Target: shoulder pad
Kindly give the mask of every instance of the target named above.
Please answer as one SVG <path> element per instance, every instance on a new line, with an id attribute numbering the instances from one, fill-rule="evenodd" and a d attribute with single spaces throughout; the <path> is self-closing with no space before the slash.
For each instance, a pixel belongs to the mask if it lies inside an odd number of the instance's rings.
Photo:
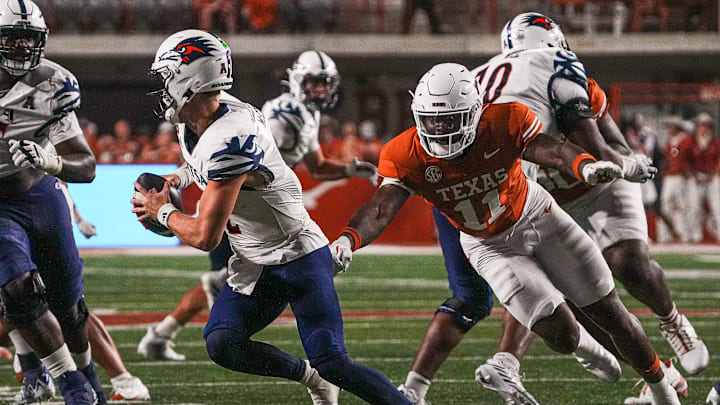
<path id="1" fill-rule="evenodd" d="M 288 97 L 284 94 L 265 103 L 263 108 L 263 112 L 268 120 L 277 120 L 281 122 L 285 125 L 291 126 L 295 131 L 300 131 L 305 124 L 305 118 L 304 116 L 306 108 L 304 104 L 292 97 Z"/>
<path id="2" fill-rule="evenodd" d="M 587 76 L 583 65 L 577 56 L 573 52 L 562 49 L 556 52 L 553 62 L 554 73 L 550 81 L 557 77 L 561 77 L 572 81 L 582 86 L 587 90 Z"/>

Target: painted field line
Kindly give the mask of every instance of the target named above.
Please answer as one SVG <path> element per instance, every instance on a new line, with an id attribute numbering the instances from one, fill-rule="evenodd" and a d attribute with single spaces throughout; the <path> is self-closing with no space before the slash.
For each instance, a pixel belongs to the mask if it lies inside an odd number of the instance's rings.
<path id="1" fill-rule="evenodd" d="M 145 325 L 159 322 L 168 314 L 165 312 L 130 312 L 126 313 L 114 313 L 98 314 L 98 317 L 108 326 L 118 326 Z M 343 311 L 343 319 L 352 319 L 419 318 L 429 318 L 433 316 L 434 311 L 399 311 L 387 310 L 385 311 Z M 681 313 L 693 317 L 720 317 L 720 310 L 689 310 Z M 192 319 L 191 323 L 206 323 L 209 317 L 209 313 L 203 313 Z M 294 319 L 293 313 L 285 312 L 278 317 L 278 321 L 281 322 Z M 639 316 L 651 316 L 654 314 L 649 310 L 631 310 L 630 312 Z M 504 310 L 493 310 L 490 316 L 503 316 Z"/>

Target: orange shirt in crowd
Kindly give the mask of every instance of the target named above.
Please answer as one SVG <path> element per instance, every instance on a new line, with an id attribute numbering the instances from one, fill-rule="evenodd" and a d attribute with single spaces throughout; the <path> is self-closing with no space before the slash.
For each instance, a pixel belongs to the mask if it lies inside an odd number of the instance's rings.
<path id="1" fill-rule="evenodd" d="M 693 166 L 692 159 L 692 152 L 695 145 L 695 142 L 692 136 L 685 132 L 681 132 L 669 138 L 665 148 L 665 154 L 666 166 L 665 175 L 677 175 L 684 174 L 692 170 Z"/>

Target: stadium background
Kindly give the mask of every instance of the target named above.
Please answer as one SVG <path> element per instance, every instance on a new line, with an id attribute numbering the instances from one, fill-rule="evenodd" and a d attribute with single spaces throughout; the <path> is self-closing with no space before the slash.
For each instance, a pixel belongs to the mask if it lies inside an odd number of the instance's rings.
<path id="1" fill-rule="evenodd" d="M 431 6 L 431 13 L 417 8 L 409 24 L 405 16 L 412 0 L 38 0 L 51 29 L 46 55 L 71 70 L 80 82 L 84 102 L 79 114 L 101 164 L 172 163 L 178 159 L 171 144 L 155 134 L 173 131 L 152 116 L 153 101 L 144 94 L 157 86 L 146 73 L 157 47 L 170 32 L 202 25 L 222 35 L 233 51 L 235 86 L 231 93 L 259 107 L 280 92 L 286 69 L 300 52 L 309 49 L 323 50 L 335 59 L 342 76 L 342 101 L 332 119 L 324 121 L 327 151 L 343 159 L 358 151 L 372 155 L 378 144 L 363 139 L 360 134 L 386 141 L 412 124 L 409 89 L 413 89 L 420 75 L 435 63 L 454 60 L 473 69 L 500 51 L 499 32 L 506 20 L 521 11 L 540 11 L 557 20 L 588 72 L 609 94 L 612 114 L 625 130 L 642 114 L 645 126 L 663 142 L 663 121 L 678 115 L 691 133 L 698 113 L 707 112 L 716 129 L 718 120 L 720 51 L 718 0 L 571 0 L 503 1 L 499 0 L 413 1 Z M 433 247 L 433 229 L 422 202 L 418 201 L 383 242 L 427 247 L 403 252 L 432 254 L 394 258 L 382 256 L 357 257 L 355 268 L 338 287 L 344 309 L 364 315 L 347 319 L 350 352 L 385 372 L 398 384 L 408 370 L 430 312 L 447 296 L 438 250 Z M 88 301 L 106 314 L 126 313 L 133 324 L 147 323 L 157 313 L 169 310 L 205 269 L 206 259 L 196 256 L 165 259 L 158 255 L 185 255 L 187 248 L 165 250 L 81 250 L 87 264 Z M 141 361 L 133 350 L 144 330 L 123 327 L 113 332 L 130 370 L 145 379 L 157 403 L 296 403 L 303 394 L 295 386 L 271 385 L 276 398 L 269 398 L 261 391 L 275 382 L 224 372 L 208 362 L 197 327 L 179 342 L 178 350 L 188 353 L 190 362 L 167 369 L 161 364 Z M 679 304 L 701 317 L 694 322 L 713 354 L 720 348 L 717 284 L 718 248 L 712 234 L 705 232 L 701 245 L 653 245 L 653 251 L 684 252 L 657 256 L 670 271 L 671 285 Z M 634 392 L 627 368 L 619 390 L 594 383 L 580 402 L 572 394 L 578 382 L 592 381 L 567 360 L 562 364 L 540 343 L 525 366 L 528 390 L 551 403 L 618 403 Z M 460 346 L 431 390 L 430 399 L 438 403 L 468 404 L 471 397 L 499 404 L 494 394 L 479 390 L 472 381 L 472 369 L 493 352 L 500 318 L 492 317 Z M 365 202 L 373 188 L 354 181 L 329 190 L 312 212 L 332 239 L 353 208 Z M 76 202 L 87 219 L 98 226 L 98 234 L 115 231 L 102 223 L 111 216 L 100 193 L 76 195 Z M 718 366 L 712 366 L 702 376 L 690 378 L 692 403 L 701 403 L 712 381 L 720 377 Z M 268 338 L 279 338 L 290 351 L 299 352 L 292 329 L 277 325 L 265 333 Z M 640 316 L 655 344 L 663 345 L 652 318 Z M 392 311 L 417 311 L 416 318 L 392 319 Z M 218 5 L 221 9 L 208 25 L 203 15 Z M 317 186 L 298 169 L 307 189 Z M 630 307 L 638 311 L 643 307 L 623 294 Z M 7 379 L 8 387 L 0 387 L 0 396 L 15 389 Z M 691 277 L 673 271 L 695 271 Z M 359 403 L 342 394 L 345 403 Z M 97 216 L 87 213 L 100 206 Z M 129 212 L 127 198 L 120 203 Z M 373 318 L 372 311 L 384 313 Z"/>

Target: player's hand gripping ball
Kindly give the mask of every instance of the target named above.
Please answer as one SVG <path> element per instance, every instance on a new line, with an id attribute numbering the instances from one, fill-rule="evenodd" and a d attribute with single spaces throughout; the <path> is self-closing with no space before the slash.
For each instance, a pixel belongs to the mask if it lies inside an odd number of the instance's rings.
<path id="1" fill-rule="evenodd" d="M 158 175 L 150 173 L 143 173 L 136 180 L 144 189 L 149 190 L 153 189 L 159 193 L 163 190 L 166 179 Z M 174 233 L 170 229 L 158 222 L 155 217 L 141 220 L 140 221 L 145 228 L 159 235 L 169 237 L 174 236 Z M 182 212 L 183 210 L 182 200 L 178 191 L 175 187 L 170 186 L 169 194 L 170 202 Z M 133 198 L 136 200 L 142 200 L 146 197 L 136 188 L 134 188 Z M 141 205 L 133 204 L 136 208 Z M 135 214 L 140 217 L 140 212 Z"/>

